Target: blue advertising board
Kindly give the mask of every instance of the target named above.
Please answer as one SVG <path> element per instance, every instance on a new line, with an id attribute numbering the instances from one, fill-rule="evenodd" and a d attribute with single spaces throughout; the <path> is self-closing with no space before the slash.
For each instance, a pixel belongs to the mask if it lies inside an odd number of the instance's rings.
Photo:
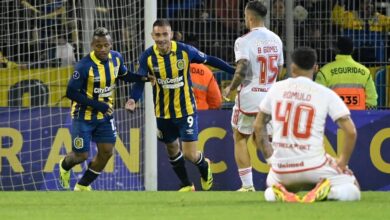
<path id="1" fill-rule="evenodd" d="M 351 159 L 349 167 L 353 170 L 361 186 L 362 190 L 390 190 L 390 111 L 353 111 L 352 116 L 358 131 L 358 137 L 356 147 Z M 237 167 L 234 160 L 234 150 L 232 134 L 232 130 L 230 124 L 231 111 L 218 110 L 214 111 L 199 111 L 199 123 L 200 131 L 198 148 L 204 150 L 205 154 L 213 163 L 212 167 L 214 174 L 214 190 L 235 190 L 241 187 L 241 182 L 238 175 Z M 168 161 L 163 144 L 159 143 L 158 151 L 159 151 L 158 163 L 159 167 L 158 174 L 158 186 L 159 190 L 173 190 L 178 189 L 180 182 L 173 172 Z M 256 152 L 255 148 L 251 143 L 249 147 L 252 161 L 255 188 L 258 190 L 264 190 L 266 177 L 268 168 L 260 154 Z M 342 145 L 342 132 L 337 130 L 337 125 L 328 118 L 326 125 L 326 132 L 325 145 L 327 152 L 334 156 L 339 152 Z M 199 173 L 193 164 L 187 162 L 186 165 L 190 177 L 197 189 L 200 189 Z"/>
<path id="2" fill-rule="evenodd" d="M 0 108 L 0 190 L 58 190 L 58 160 L 71 149 L 69 108 Z M 358 131 L 358 138 L 356 147 L 350 162 L 350 167 L 358 179 L 363 190 L 390 190 L 390 111 L 353 111 L 352 116 Z M 143 123 L 129 125 L 130 117 L 144 118 L 140 110 L 136 115 L 118 110 L 115 116 L 119 135 L 114 156 L 102 174 L 93 185 L 94 189 L 117 190 L 144 190 L 143 131 Z M 230 122 L 231 110 L 226 110 L 199 111 L 199 126 L 200 130 L 198 146 L 212 162 L 212 167 L 214 174 L 214 190 L 237 190 L 241 184 L 234 158 L 234 149 Z M 180 183 L 174 173 L 168 160 L 164 145 L 159 142 L 158 147 L 158 190 L 177 190 Z M 257 190 L 264 190 L 268 167 L 254 146 L 250 144 L 249 149 L 252 160 L 255 186 Z M 326 125 L 325 149 L 332 155 L 336 156 L 342 146 L 343 134 L 329 118 Z M 186 164 L 191 179 L 200 190 L 199 173 L 194 165 L 188 162 Z M 71 182 L 72 186 L 80 176 L 86 164 L 74 167 Z M 97 148 L 92 146 L 91 156 L 95 154 Z"/>

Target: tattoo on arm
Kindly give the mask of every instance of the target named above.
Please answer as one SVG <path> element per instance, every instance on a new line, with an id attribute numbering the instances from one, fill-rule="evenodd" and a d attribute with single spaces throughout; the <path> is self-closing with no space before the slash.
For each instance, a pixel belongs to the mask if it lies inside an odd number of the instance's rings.
<path id="1" fill-rule="evenodd" d="M 237 64 L 236 70 L 232 81 L 231 84 L 231 90 L 235 90 L 241 83 L 242 81 L 245 77 L 249 70 L 249 60 L 242 59 L 238 61 Z"/>

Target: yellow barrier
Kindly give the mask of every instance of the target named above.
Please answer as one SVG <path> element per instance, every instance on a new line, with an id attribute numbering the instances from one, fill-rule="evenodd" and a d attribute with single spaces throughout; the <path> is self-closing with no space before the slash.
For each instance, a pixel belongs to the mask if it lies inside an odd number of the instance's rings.
<path id="1" fill-rule="evenodd" d="M 70 101 L 66 98 L 64 96 L 66 92 L 66 88 L 69 78 L 73 72 L 73 67 L 66 67 L 62 68 L 31 69 L 28 70 L 10 69 L 0 69 L 0 107 L 9 107 L 9 95 L 11 88 L 20 82 L 25 80 L 29 81 L 34 80 L 40 81 L 42 84 L 47 86 L 49 90 L 48 93 L 49 97 L 48 101 L 47 106 L 52 107 L 57 106 L 66 107 L 70 107 Z M 31 106 L 30 99 L 31 101 L 31 93 L 25 92 L 27 93 L 22 94 L 22 106 L 27 107 Z M 382 67 L 371 67 L 370 70 L 374 79 L 377 70 Z M 223 80 L 221 84 L 221 88 L 225 88 L 230 82 L 230 80 Z M 387 77 L 387 94 L 390 94 L 390 77 Z M 279 78 L 283 78 L 287 72 L 285 68 Z M 235 92 L 231 94 L 230 100 L 234 102 Z M 386 67 L 387 69 L 387 73 L 390 73 L 390 65 Z M 390 99 L 388 99 L 387 106 L 390 106 Z"/>
<path id="2" fill-rule="evenodd" d="M 66 88 L 69 78 L 73 72 L 73 67 L 66 67 L 62 68 L 56 68 L 34 69 L 23 70 L 15 69 L 0 69 L 0 107 L 9 107 L 9 97 L 11 89 L 23 81 L 30 81 L 40 82 L 47 87 L 49 91 L 47 91 L 49 98 L 46 105 L 52 107 L 57 106 L 66 107 L 70 107 L 70 102 L 67 98 L 63 98 L 66 92 Z M 23 93 L 21 99 L 23 107 L 28 107 L 32 104 L 30 103 L 31 97 L 31 87 L 29 92 Z M 26 88 L 28 92 L 29 89 Z"/>

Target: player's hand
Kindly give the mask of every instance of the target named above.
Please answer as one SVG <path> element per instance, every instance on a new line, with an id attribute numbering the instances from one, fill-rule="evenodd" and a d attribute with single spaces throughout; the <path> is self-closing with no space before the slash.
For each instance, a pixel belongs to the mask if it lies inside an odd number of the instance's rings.
<path id="1" fill-rule="evenodd" d="M 125 107 L 125 109 L 131 112 L 133 112 L 135 110 L 136 104 L 134 99 L 130 99 L 126 102 Z"/>
<path id="2" fill-rule="evenodd" d="M 142 77 L 142 80 L 145 82 L 152 82 L 150 83 L 154 86 L 156 82 L 156 79 L 154 75 L 150 75 L 150 74 L 147 76 Z"/>
<path id="3" fill-rule="evenodd" d="M 339 159 L 337 159 L 336 162 L 336 168 L 339 173 L 341 173 L 349 175 L 353 175 L 353 174 L 352 170 L 350 170 L 347 164 L 343 161 Z"/>
<path id="4" fill-rule="evenodd" d="M 156 82 L 156 77 L 154 75 L 150 75 L 149 73 L 148 78 L 148 79 L 151 83 L 153 87 L 154 86 Z"/>
<path id="5" fill-rule="evenodd" d="M 109 107 L 106 113 L 105 114 L 105 115 L 110 116 L 113 114 L 114 110 L 112 107 Z"/>
<path id="6" fill-rule="evenodd" d="M 223 97 L 225 101 L 230 101 L 229 97 L 231 92 L 231 88 L 230 85 L 228 86 L 227 87 L 223 89 L 222 94 Z"/>

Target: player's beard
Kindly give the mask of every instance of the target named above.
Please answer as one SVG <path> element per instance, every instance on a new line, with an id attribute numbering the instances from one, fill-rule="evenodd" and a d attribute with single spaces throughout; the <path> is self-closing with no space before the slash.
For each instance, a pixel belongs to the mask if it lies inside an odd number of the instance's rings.
<path id="1" fill-rule="evenodd" d="M 164 55 L 169 53 L 170 47 L 170 41 L 158 41 L 160 42 L 156 42 L 158 49 L 160 54 Z"/>

